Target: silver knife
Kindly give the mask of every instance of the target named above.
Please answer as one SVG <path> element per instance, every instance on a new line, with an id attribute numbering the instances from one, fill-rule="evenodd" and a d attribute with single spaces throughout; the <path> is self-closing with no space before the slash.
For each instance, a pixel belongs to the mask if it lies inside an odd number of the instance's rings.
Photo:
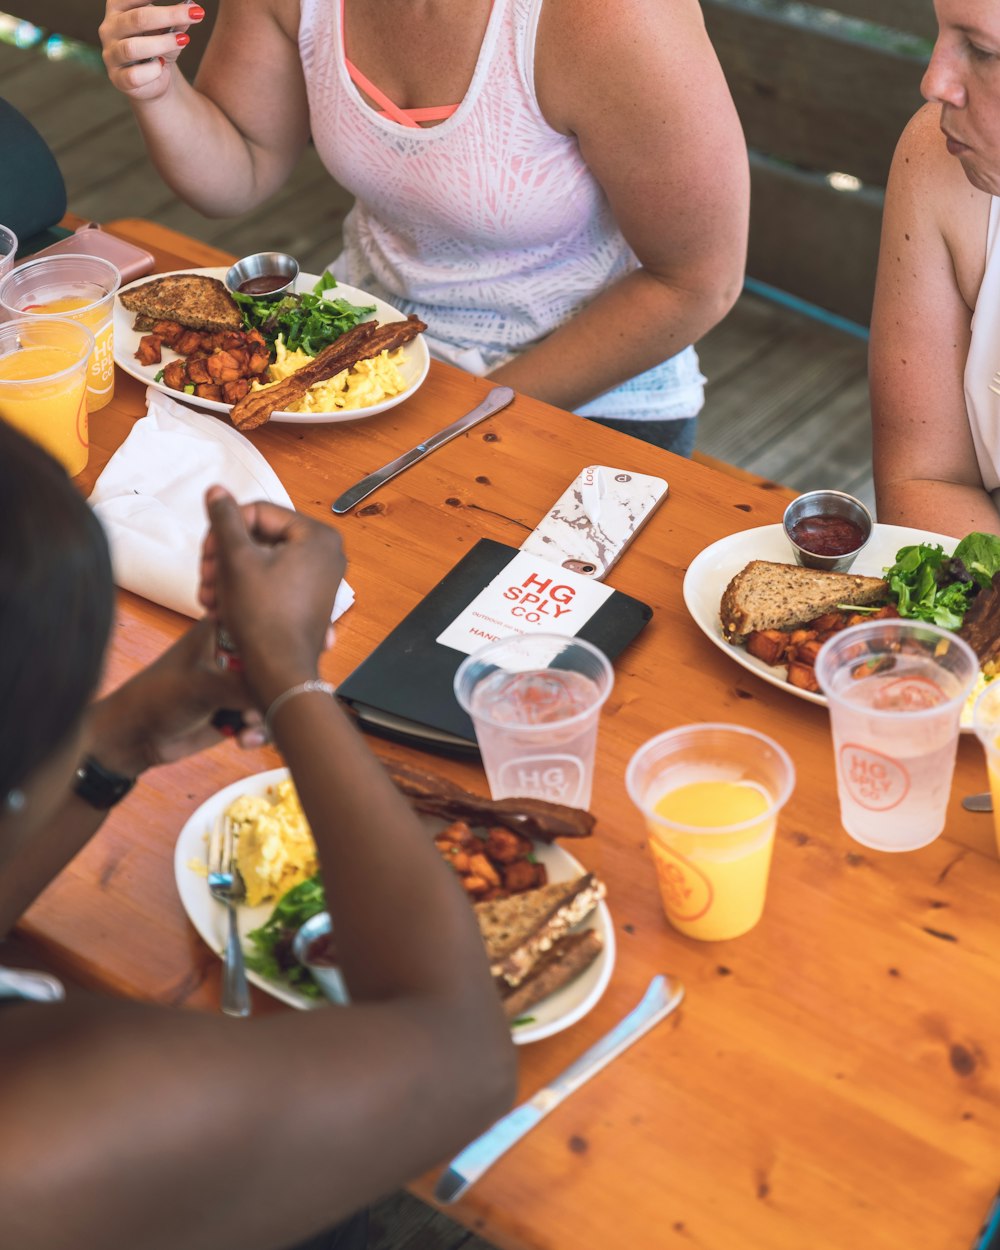
<path id="1" fill-rule="evenodd" d="M 514 399 L 514 391 L 507 387 L 494 387 L 482 402 L 465 415 L 361 480 L 341 495 L 331 506 L 334 513 L 341 514 L 349 511 L 377 488 L 410 466 L 481 421 L 501 410 Z"/>
<path id="2" fill-rule="evenodd" d="M 435 1187 L 434 1196 L 441 1203 L 451 1203 L 459 1197 L 505 1152 L 539 1123 L 544 1116 L 673 1011 L 684 998 L 684 987 L 660 975 L 654 977 L 640 1003 L 623 1020 L 543 1089 L 502 1118 L 456 1156 L 442 1174 Z"/>

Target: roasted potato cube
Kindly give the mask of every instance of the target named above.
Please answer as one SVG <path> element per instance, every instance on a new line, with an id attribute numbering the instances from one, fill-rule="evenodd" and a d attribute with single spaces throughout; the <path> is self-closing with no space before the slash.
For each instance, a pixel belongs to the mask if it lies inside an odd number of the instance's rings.
<path id="1" fill-rule="evenodd" d="M 796 661 L 792 661 L 788 666 L 787 678 L 790 684 L 803 690 L 815 693 L 819 693 L 819 687 L 813 666 Z"/>
<path id="2" fill-rule="evenodd" d="M 162 359 L 161 346 L 163 341 L 161 337 L 153 333 L 141 337 L 134 357 L 143 365 L 160 364 Z"/>
<path id="3" fill-rule="evenodd" d="M 777 665 L 784 662 L 789 640 L 789 636 L 785 632 L 774 630 L 754 631 L 748 637 L 746 644 L 746 649 L 749 654 L 769 665 Z"/>
<path id="4" fill-rule="evenodd" d="M 482 878 L 492 887 L 501 886 L 501 879 L 497 870 L 484 853 L 477 853 L 469 856 L 469 870 L 472 875 Z"/>
<path id="5" fill-rule="evenodd" d="M 163 376 L 163 381 L 165 385 L 172 389 L 181 391 L 186 384 L 185 366 L 183 361 L 176 360 L 167 364 L 164 369 Z"/>
<path id="6" fill-rule="evenodd" d="M 536 887 L 536 869 L 538 865 L 526 859 L 520 859 L 515 862 L 503 866 L 502 871 L 503 886 L 512 893 L 519 893 Z"/>
<path id="7" fill-rule="evenodd" d="M 815 664 L 816 657 L 823 644 L 821 640 L 817 638 L 802 643 L 795 648 L 794 655 L 789 657 L 794 661 L 812 666 Z"/>
<path id="8" fill-rule="evenodd" d="M 498 826 L 489 829 L 485 841 L 485 852 L 493 862 L 503 864 L 511 863 L 531 850 L 531 841 L 515 832 Z"/>

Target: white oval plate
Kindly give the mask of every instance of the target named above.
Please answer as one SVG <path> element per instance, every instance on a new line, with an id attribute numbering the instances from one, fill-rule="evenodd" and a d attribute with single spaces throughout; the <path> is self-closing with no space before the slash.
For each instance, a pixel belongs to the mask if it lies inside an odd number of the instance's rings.
<path id="1" fill-rule="evenodd" d="M 726 640 L 722 631 L 720 612 L 721 598 L 731 579 L 753 560 L 794 563 L 791 549 L 781 523 L 743 531 L 726 537 L 703 550 L 690 564 L 683 582 L 684 600 L 690 614 L 704 635 L 739 665 L 771 684 L 807 701 L 826 706 L 826 697 L 788 684 L 786 666 L 769 666 L 747 652 L 744 646 L 735 646 Z M 849 572 L 881 578 L 884 569 L 895 562 L 897 552 L 901 547 L 922 543 L 939 543 L 949 554 L 958 543 L 954 538 L 907 527 L 875 523 L 871 539 Z"/>
<path id="2" fill-rule="evenodd" d="M 205 876 L 190 866 L 194 863 L 206 864 L 208 833 L 230 805 L 243 794 L 260 795 L 290 775 L 286 768 L 279 768 L 239 780 L 212 795 L 188 818 L 177 840 L 174 855 L 174 871 L 179 895 L 187 916 L 203 940 L 221 958 L 227 927 L 225 907 L 211 898 Z M 615 936 L 607 905 L 601 901 L 581 927 L 598 929 L 603 939 L 601 954 L 579 977 L 529 1010 L 530 1023 L 512 1029 L 512 1038 L 518 1045 L 537 1041 L 564 1030 L 582 1018 L 595 1006 L 607 988 L 615 962 Z M 569 880 L 587 870 L 570 854 L 555 844 L 535 843 L 534 854 L 547 868 L 550 881 Z M 293 1007 L 307 1010 L 324 1005 L 323 1000 L 310 999 L 286 985 L 248 970 L 248 978 L 253 984 Z M 242 936 L 266 922 L 275 904 L 239 908 L 238 926 Z M 449 822 L 426 817 L 430 836 Z"/>
<path id="3" fill-rule="evenodd" d="M 126 373 L 175 400 L 219 414 L 230 414 L 231 405 L 178 392 L 155 380 L 155 375 L 171 360 L 180 358 L 175 353 L 164 347 L 162 364 L 147 366 L 140 364 L 135 355 L 142 333 L 131 328 L 135 316 L 120 303 L 120 294 L 160 277 L 173 276 L 169 274 L 155 274 L 140 279 L 122 288 L 114 300 L 114 361 Z M 347 422 L 367 418 L 389 410 L 414 394 L 426 377 L 431 359 L 422 334 L 404 346 L 400 371 L 407 384 L 405 390 L 398 395 L 368 407 L 324 413 L 297 413 L 278 411 L 271 415 L 271 421 L 296 424 Z M 331 298 L 342 298 L 359 305 L 375 305 L 373 317 L 381 323 L 403 319 L 403 314 L 391 305 L 357 288 L 340 283 L 329 292 Z M 300 273 L 294 288 L 299 293 L 310 293 L 318 278 L 316 274 Z M 173 271 L 212 277 L 225 282 L 227 267 Z"/>

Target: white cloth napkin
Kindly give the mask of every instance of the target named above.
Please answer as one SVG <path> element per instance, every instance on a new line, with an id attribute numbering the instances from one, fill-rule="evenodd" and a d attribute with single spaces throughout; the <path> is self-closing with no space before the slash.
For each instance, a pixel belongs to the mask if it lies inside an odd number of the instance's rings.
<path id="1" fill-rule="evenodd" d="M 197 599 L 200 549 L 208 526 L 204 503 L 205 489 L 217 483 L 226 487 L 241 504 L 263 499 L 291 509 L 289 494 L 259 451 L 243 435 L 214 416 L 185 407 L 151 388 L 147 390 L 147 415 L 137 421 L 98 479 L 89 501 L 105 528 L 110 544 L 116 585 L 192 618 L 204 615 Z M 354 601 L 354 593 L 345 580 L 339 587 L 331 620 L 336 620 Z"/>

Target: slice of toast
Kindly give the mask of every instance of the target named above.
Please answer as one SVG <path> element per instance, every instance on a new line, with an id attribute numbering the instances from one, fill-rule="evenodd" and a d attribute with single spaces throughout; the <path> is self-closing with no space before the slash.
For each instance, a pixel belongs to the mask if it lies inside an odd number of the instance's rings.
<path id="1" fill-rule="evenodd" d="M 731 580 L 722 596 L 720 614 L 723 632 L 729 643 L 740 644 L 754 631 L 792 629 L 836 609 L 841 604 L 872 606 L 888 601 L 889 585 L 882 579 L 847 573 L 838 573 L 758 560 L 750 563 Z"/>
<path id="2" fill-rule="evenodd" d="M 589 929 L 567 935 L 558 940 L 541 956 L 529 975 L 515 988 L 504 987 L 501 991 L 504 1011 L 508 1020 L 516 1019 L 542 1000 L 571 981 L 589 967 L 600 954 L 603 948 L 602 936 L 595 930 Z"/>
<path id="3" fill-rule="evenodd" d="M 541 955 L 589 914 L 605 894 L 604 884 L 587 872 L 569 881 L 553 883 L 504 898 L 476 904 L 475 911 L 493 975 L 514 987 L 528 975 Z"/>
<path id="4" fill-rule="evenodd" d="M 218 279 L 198 274 L 174 274 L 158 278 L 120 294 L 121 303 L 128 310 L 137 314 L 137 327 L 150 326 L 157 321 L 170 320 L 192 329 L 207 331 L 237 330 L 241 328 L 241 314 L 225 285 Z"/>

